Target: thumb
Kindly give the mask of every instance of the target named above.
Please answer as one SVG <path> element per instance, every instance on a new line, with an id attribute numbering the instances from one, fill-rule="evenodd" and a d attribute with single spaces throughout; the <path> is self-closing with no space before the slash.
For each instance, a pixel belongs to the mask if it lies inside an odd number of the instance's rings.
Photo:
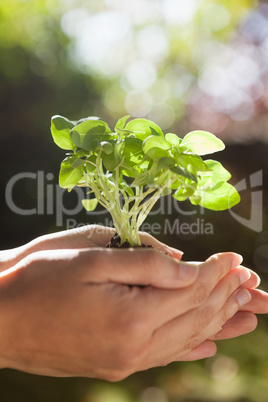
<path id="1" fill-rule="evenodd" d="M 88 270 L 90 260 L 96 262 L 90 265 L 88 273 L 92 281 L 92 276 L 94 277 L 93 281 L 100 282 L 112 282 L 130 285 L 152 286 L 158 288 L 173 289 L 185 287 L 191 285 L 197 278 L 199 271 L 198 265 L 190 264 L 185 262 L 181 262 L 159 251 L 151 249 L 102 249 L 96 248 L 94 249 L 80 250 L 79 254 L 81 258 L 85 258 L 85 266 Z"/>

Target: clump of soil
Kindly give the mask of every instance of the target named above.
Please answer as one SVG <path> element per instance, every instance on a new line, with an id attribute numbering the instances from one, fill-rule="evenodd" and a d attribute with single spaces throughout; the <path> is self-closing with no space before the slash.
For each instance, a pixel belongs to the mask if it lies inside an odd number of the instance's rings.
<path id="1" fill-rule="evenodd" d="M 113 237 L 112 237 L 110 241 L 106 246 L 106 248 L 128 248 L 132 247 L 137 248 L 152 248 L 152 246 L 150 245 L 143 244 L 143 243 L 139 246 L 131 246 L 128 241 L 121 243 L 121 239 L 119 235 L 116 232 Z"/>

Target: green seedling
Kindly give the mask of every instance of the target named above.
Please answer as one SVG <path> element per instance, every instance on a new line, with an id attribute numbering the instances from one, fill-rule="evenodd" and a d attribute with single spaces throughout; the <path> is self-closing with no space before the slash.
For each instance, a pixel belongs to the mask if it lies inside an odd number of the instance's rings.
<path id="1" fill-rule="evenodd" d="M 93 198 L 83 199 L 83 205 L 87 211 L 93 211 L 98 203 L 108 210 L 111 215 L 115 229 L 123 242 L 128 241 L 131 246 L 137 246 L 141 244 L 138 231 L 141 225 L 160 197 L 170 194 L 178 201 L 189 199 L 192 204 L 218 211 L 230 208 L 240 201 L 240 196 L 234 187 L 226 182 L 231 178 L 231 174 L 217 161 L 209 159 L 203 160 L 201 156 L 223 150 L 225 146 L 221 140 L 211 133 L 204 131 L 194 131 L 189 133 L 182 139 L 172 132 L 164 135 L 160 127 L 153 122 L 142 118 L 135 119 L 127 122 L 130 116 L 126 116 L 118 120 L 113 132 L 109 127 L 107 123 L 100 119 L 91 117 L 74 122 L 64 117 L 57 115 L 52 117 L 51 124 L 51 131 L 54 141 L 60 148 L 70 151 L 62 162 L 59 177 L 59 185 L 71 191 L 74 186 L 88 187 Z"/>

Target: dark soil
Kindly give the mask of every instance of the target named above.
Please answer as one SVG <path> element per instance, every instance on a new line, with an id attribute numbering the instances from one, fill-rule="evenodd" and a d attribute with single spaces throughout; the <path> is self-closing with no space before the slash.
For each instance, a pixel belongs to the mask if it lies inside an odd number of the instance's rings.
<path id="1" fill-rule="evenodd" d="M 128 241 L 121 243 L 121 239 L 119 235 L 116 232 L 115 235 L 111 238 L 110 242 L 106 245 L 106 248 L 128 248 L 132 247 L 137 248 L 152 248 L 152 246 L 150 245 L 146 245 L 142 243 L 140 246 L 131 246 Z"/>

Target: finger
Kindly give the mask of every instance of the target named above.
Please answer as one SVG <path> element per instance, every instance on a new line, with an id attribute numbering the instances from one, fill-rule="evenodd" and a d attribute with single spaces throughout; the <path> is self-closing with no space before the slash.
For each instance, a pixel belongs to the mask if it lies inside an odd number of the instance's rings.
<path id="1" fill-rule="evenodd" d="M 255 313 L 256 314 L 268 314 L 268 294 L 264 291 L 257 289 L 248 289 L 251 294 L 251 301 L 246 305 L 241 308 L 241 310 Z"/>
<path id="2" fill-rule="evenodd" d="M 203 284 L 200 286 L 199 278 L 190 286 L 179 290 L 168 290 L 149 287 L 144 288 L 137 301 L 137 308 L 140 308 L 147 316 L 154 331 L 166 323 L 182 315 L 187 312 L 204 304 L 212 291 L 214 287 L 214 282 L 210 272 L 208 271 L 206 280 L 203 279 L 206 284 L 206 290 L 204 290 Z M 211 301 L 215 310 L 223 305 L 227 299 L 242 283 L 247 281 L 250 274 L 249 270 L 242 267 L 233 270 L 223 279 L 226 292 L 222 294 L 222 298 L 216 297 L 217 301 Z M 214 270 L 213 274 L 217 276 L 219 274 Z"/>
<path id="3" fill-rule="evenodd" d="M 197 266 L 178 261 L 157 250 L 141 248 L 137 249 L 104 249 L 94 248 L 96 249 L 79 250 L 79 264 L 83 267 L 85 278 L 91 281 L 102 282 L 111 282 L 129 285 L 150 286 L 162 289 L 176 289 L 190 285 L 196 280 L 199 270 Z"/>
<path id="4" fill-rule="evenodd" d="M 250 273 L 250 278 L 244 284 L 243 282 L 243 287 L 248 288 L 253 288 L 251 289 L 258 287 L 260 285 L 261 281 L 260 277 L 253 271 L 247 268 L 243 267 L 243 268 L 248 269 L 248 270 Z"/>
<path id="5" fill-rule="evenodd" d="M 249 301 L 250 293 L 245 289 L 237 291 L 233 294 L 234 289 L 236 289 L 239 283 L 238 276 L 239 278 L 238 269 L 230 275 L 227 275 L 217 286 L 211 294 L 205 304 L 186 313 L 168 322 L 156 330 L 152 335 L 150 345 L 148 352 L 148 360 L 151 356 L 151 365 L 155 360 L 156 351 L 160 362 L 173 355 L 190 351 L 217 332 L 222 325 L 236 313 L 242 304 Z"/>
<path id="6" fill-rule="evenodd" d="M 215 254 L 210 257 L 204 262 L 199 265 L 200 273 L 198 279 L 200 283 L 200 292 L 202 293 L 203 289 L 207 289 L 208 279 L 209 277 L 213 278 L 213 283 L 215 287 L 221 279 L 225 277 L 231 270 L 237 268 L 241 263 L 243 259 L 241 255 L 234 253 L 229 252 L 225 253 L 221 253 Z"/>
<path id="7" fill-rule="evenodd" d="M 238 311 L 235 315 L 224 324 L 221 330 L 214 335 L 209 338 L 211 340 L 219 340 L 232 338 L 240 336 L 251 332 L 255 330 L 257 326 L 257 318 L 255 314 L 248 312 Z"/>
<path id="8" fill-rule="evenodd" d="M 182 356 L 179 356 L 176 360 L 176 356 L 173 361 L 191 361 L 198 360 L 211 357 L 215 355 L 217 351 L 217 347 L 215 343 L 210 340 L 206 340 L 192 350 Z"/>
<path id="9" fill-rule="evenodd" d="M 181 320 L 179 328 L 169 328 L 169 332 L 173 330 L 173 337 L 176 336 L 178 342 L 174 343 L 174 339 L 172 339 L 168 349 L 165 344 L 163 349 L 161 349 L 161 344 L 156 348 L 158 354 L 154 353 L 153 359 L 147 359 L 151 362 L 145 367 L 154 367 L 164 365 L 175 360 L 175 355 L 177 361 L 184 360 L 192 358 L 193 360 L 196 355 L 194 351 L 199 351 L 198 347 L 203 344 L 203 342 L 212 340 L 212 334 L 219 332 L 219 328 L 223 325 L 235 315 L 240 307 L 242 302 L 246 303 L 251 294 L 245 289 L 241 289 L 233 294 L 214 318 L 209 325 L 205 326 L 200 330 L 196 332 L 196 328 L 190 328 L 194 332 L 187 331 L 191 336 L 186 337 L 186 342 L 185 339 L 185 334 L 183 334 L 184 325 L 191 325 L 192 320 L 188 313 L 183 316 L 184 320 Z M 176 353 L 176 344 L 179 345 Z M 155 358 L 157 355 L 157 361 Z"/>
<path id="10" fill-rule="evenodd" d="M 212 321 L 200 334 L 201 339 L 209 339 L 215 334 L 221 331 L 223 327 L 242 307 L 250 302 L 251 298 L 251 293 L 246 289 L 240 288 L 230 296 L 230 297 Z"/>

